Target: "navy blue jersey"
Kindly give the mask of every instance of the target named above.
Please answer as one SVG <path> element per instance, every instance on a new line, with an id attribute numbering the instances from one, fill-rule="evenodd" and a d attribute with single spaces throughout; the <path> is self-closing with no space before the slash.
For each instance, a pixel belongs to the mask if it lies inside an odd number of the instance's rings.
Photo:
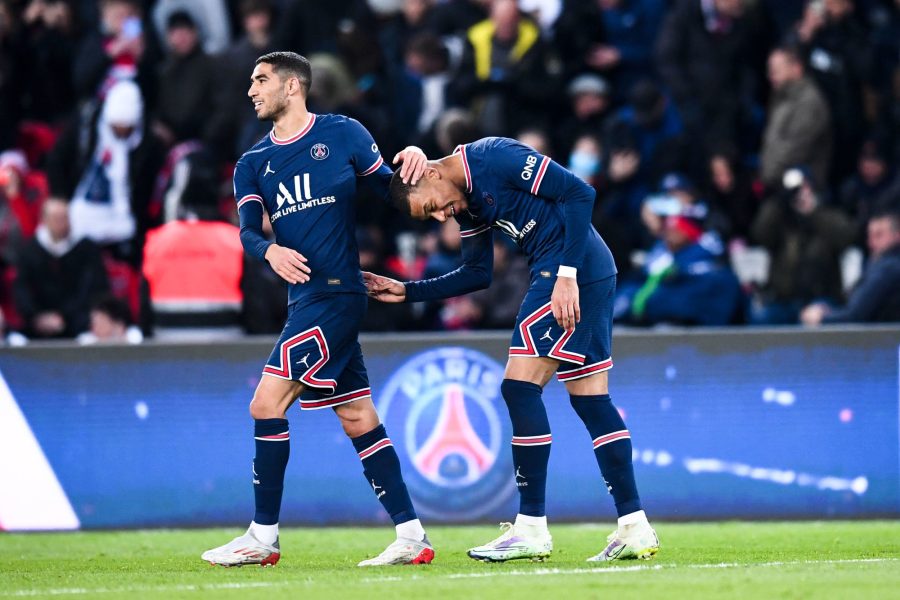
<path id="1" fill-rule="evenodd" d="M 290 138 L 282 140 L 270 133 L 240 158 L 234 171 L 234 189 L 241 222 L 241 239 L 246 252 L 262 260 L 271 242 L 264 238 L 261 227 L 264 209 L 273 226 L 276 244 L 295 250 L 307 258 L 311 273 L 309 283 L 289 285 L 289 305 L 309 295 L 325 292 L 366 293 L 360 271 L 355 232 L 355 202 L 358 177 L 369 177 L 381 195 L 387 198 L 392 171 L 387 167 L 370 133 L 356 120 L 339 115 L 310 115 L 310 120 L 302 130 Z"/>
<path id="2" fill-rule="evenodd" d="M 572 173 L 528 146 L 508 138 L 488 137 L 456 149 L 462 158 L 467 182 L 468 214 L 456 215 L 461 231 L 464 265 L 457 270 L 440 278 L 407 284 L 407 300 L 414 301 L 459 295 L 489 284 L 493 258 L 492 231 L 497 230 L 511 237 L 526 255 L 531 271 L 531 279 L 555 277 L 560 265 L 576 268 L 579 285 L 601 280 L 617 273 L 610 251 L 591 223 L 595 190 Z"/>

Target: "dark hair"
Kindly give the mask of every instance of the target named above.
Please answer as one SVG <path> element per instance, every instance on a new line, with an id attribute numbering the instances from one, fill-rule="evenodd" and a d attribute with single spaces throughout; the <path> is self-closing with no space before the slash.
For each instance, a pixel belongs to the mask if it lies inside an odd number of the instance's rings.
<path id="1" fill-rule="evenodd" d="M 178 28 L 185 28 L 197 31 L 197 25 L 192 15 L 186 10 L 174 10 L 168 17 L 166 23 L 166 29 L 167 31 Z"/>
<path id="2" fill-rule="evenodd" d="M 239 12 L 242 18 L 246 18 L 248 16 L 253 14 L 265 12 L 271 17 L 273 12 L 273 8 L 271 2 L 268 0 L 242 0 L 239 6 Z"/>
<path id="3" fill-rule="evenodd" d="M 389 188 L 392 202 L 396 208 L 407 215 L 411 215 L 410 194 L 413 188 L 409 183 L 404 183 L 400 174 L 399 167 L 394 173 L 391 179 Z"/>
<path id="4" fill-rule="evenodd" d="M 298 77 L 305 97 L 309 95 L 308 94 L 312 79 L 311 69 L 309 61 L 298 53 L 285 51 L 276 51 L 260 56 L 255 62 L 256 65 L 263 63 L 270 64 L 275 72 L 283 79 L 287 77 Z"/>
<path id="5" fill-rule="evenodd" d="M 104 313 L 113 321 L 120 323 L 126 326 L 131 325 L 132 321 L 131 311 L 127 303 L 120 299 L 113 296 L 105 296 L 96 300 L 92 305 L 92 310 Z"/>
<path id="6" fill-rule="evenodd" d="M 876 220 L 886 219 L 890 221 L 892 227 L 895 232 L 900 232 L 900 211 L 892 209 L 883 209 L 874 212 L 869 219 L 869 222 Z"/>

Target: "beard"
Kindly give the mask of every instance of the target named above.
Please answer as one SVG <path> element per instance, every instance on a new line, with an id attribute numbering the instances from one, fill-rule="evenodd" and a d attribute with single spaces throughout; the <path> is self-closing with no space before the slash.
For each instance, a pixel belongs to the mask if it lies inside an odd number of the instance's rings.
<path id="1" fill-rule="evenodd" d="M 284 114 L 287 108 L 288 104 L 284 95 L 281 95 L 271 100 L 271 108 L 257 112 L 257 119 L 260 121 L 274 121 Z"/>

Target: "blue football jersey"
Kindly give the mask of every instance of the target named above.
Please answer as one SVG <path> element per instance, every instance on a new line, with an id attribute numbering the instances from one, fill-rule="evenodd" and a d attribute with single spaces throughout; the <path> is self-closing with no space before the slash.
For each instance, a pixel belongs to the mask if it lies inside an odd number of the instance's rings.
<path id="1" fill-rule="evenodd" d="M 614 260 L 608 248 L 591 223 L 591 216 L 596 193 L 593 188 L 572 173 L 528 146 L 509 138 L 490 137 L 456 148 L 461 155 L 466 176 L 467 213 L 455 216 L 460 224 L 464 265 L 458 270 L 439 278 L 407 284 L 407 298 L 413 301 L 456 295 L 484 287 L 485 276 L 489 282 L 493 253 L 491 232 L 497 230 L 513 239 L 526 255 L 533 280 L 538 277 L 556 277 L 559 265 L 576 268 L 579 285 L 594 282 L 616 274 Z"/>
<path id="2" fill-rule="evenodd" d="M 533 276 L 542 271 L 556 272 L 559 265 L 577 267 L 579 283 L 597 281 L 617 273 L 610 250 L 590 222 L 590 210 L 586 221 L 578 224 L 581 233 L 576 240 L 569 240 L 584 252 L 569 253 L 567 246 L 567 229 L 573 225 L 566 222 L 565 204 L 588 196 L 591 209 L 596 192 L 572 173 L 528 146 L 510 138 L 485 138 L 457 149 L 462 155 L 467 176 L 469 215 L 472 227 L 461 221 L 461 235 L 467 237 L 480 227 L 489 226 L 511 237 L 527 256 Z"/>
<path id="3" fill-rule="evenodd" d="M 234 171 L 234 190 L 241 222 L 241 239 L 247 252 L 262 260 L 270 243 L 262 236 L 261 223 L 263 206 L 272 224 L 277 244 L 297 251 L 307 258 L 311 273 L 309 283 L 289 285 L 289 304 L 306 296 L 324 292 L 366 293 L 361 276 L 355 232 L 355 203 L 358 177 L 366 177 L 376 187 L 379 195 L 387 198 L 392 171 L 386 165 L 370 133 L 356 120 L 339 115 L 310 115 L 309 123 L 299 132 L 289 139 L 277 139 L 272 131 L 240 158 Z"/>

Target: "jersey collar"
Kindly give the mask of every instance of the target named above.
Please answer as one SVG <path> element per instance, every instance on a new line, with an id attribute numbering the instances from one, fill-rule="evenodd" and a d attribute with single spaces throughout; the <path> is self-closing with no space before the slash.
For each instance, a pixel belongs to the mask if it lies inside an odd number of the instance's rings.
<path id="1" fill-rule="evenodd" d="M 310 131 L 316 119 L 316 115 L 314 113 L 310 113 L 307 123 L 301 130 L 292 136 L 286 139 L 281 139 L 275 136 L 274 131 L 274 127 L 270 132 L 270 138 L 272 142 L 278 145 L 283 145 L 290 144 L 300 139 Z"/>

